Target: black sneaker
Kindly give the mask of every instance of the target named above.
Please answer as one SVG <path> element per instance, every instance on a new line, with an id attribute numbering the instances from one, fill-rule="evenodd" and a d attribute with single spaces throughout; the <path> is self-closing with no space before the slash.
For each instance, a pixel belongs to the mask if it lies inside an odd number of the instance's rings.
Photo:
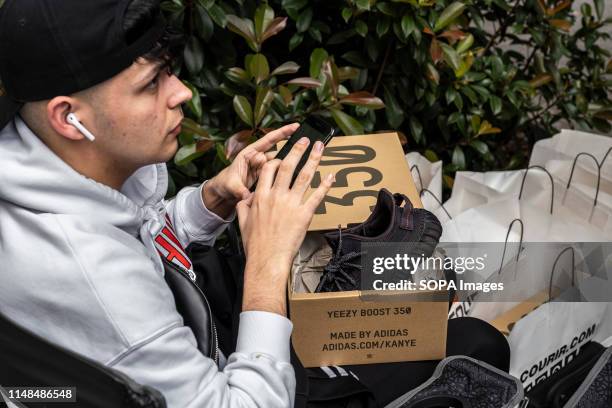
<path id="1" fill-rule="evenodd" d="M 334 254 L 327 266 L 315 292 L 329 292 L 359 290 L 361 278 L 361 242 L 419 242 L 422 244 L 414 246 L 414 256 L 422 256 L 428 257 L 433 254 L 442 233 L 442 226 L 435 215 L 424 209 L 413 208 L 412 204 L 406 196 L 398 193 L 394 194 L 385 189 L 381 189 L 378 195 L 376 204 L 371 214 L 365 222 L 329 233 L 324 235 Z M 401 207 L 404 201 L 406 206 Z"/>

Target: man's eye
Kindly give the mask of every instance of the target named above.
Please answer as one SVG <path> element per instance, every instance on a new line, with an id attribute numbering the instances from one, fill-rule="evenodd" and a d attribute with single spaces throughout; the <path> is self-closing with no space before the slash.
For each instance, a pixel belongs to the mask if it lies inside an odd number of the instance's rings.
<path id="1" fill-rule="evenodd" d="M 152 79 L 147 86 L 147 89 L 152 90 L 156 88 L 157 88 L 159 81 L 159 74 Z"/>

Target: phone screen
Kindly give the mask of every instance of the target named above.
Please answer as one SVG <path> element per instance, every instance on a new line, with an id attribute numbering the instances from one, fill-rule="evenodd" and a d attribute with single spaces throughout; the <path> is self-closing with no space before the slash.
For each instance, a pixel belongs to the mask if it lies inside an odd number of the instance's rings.
<path id="1" fill-rule="evenodd" d="M 291 187 L 306 162 L 316 141 L 321 141 L 326 145 L 333 136 L 335 132 L 334 128 L 324 120 L 313 117 L 308 117 L 292 135 L 275 157 L 281 160 L 285 158 L 297 141 L 303 137 L 308 137 L 310 141 L 309 145 L 303 155 L 296 168 L 292 178 Z M 256 185 L 255 184 L 251 187 L 251 191 L 255 190 Z"/>
<path id="2" fill-rule="evenodd" d="M 275 158 L 284 159 L 296 142 L 303 137 L 307 137 L 311 140 L 301 159 L 296 167 L 291 184 L 292 185 L 302 168 L 305 164 L 312 150 L 316 141 L 321 141 L 326 145 L 334 134 L 335 129 L 324 121 L 316 118 L 310 117 L 304 121 L 278 153 Z"/>
<path id="3" fill-rule="evenodd" d="M 304 155 L 307 158 L 316 141 L 322 141 L 325 145 L 333 134 L 334 130 L 331 126 L 321 121 L 315 122 L 311 120 L 307 120 L 300 125 L 300 126 L 294 133 L 275 157 L 279 159 L 284 159 L 296 142 L 304 136 L 310 138 L 310 143 L 308 148 Z M 323 124 L 327 128 L 322 128 Z"/>

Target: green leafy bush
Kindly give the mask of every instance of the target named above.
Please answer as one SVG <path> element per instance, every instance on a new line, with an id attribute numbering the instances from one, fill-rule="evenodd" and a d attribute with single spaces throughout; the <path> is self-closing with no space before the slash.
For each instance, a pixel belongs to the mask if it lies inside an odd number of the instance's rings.
<path id="1" fill-rule="evenodd" d="M 525 165 L 534 140 L 552 135 L 560 125 L 609 134 L 612 106 L 610 98 L 612 65 L 609 52 L 603 45 L 609 38 L 602 0 L 573 9 L 571 1 L 520 0 L 513 2 L 498 0 L 445 1 L 441 0 L 353 0 L 339 1 L 273 0 L 266 3 L 244 0 L 167 0 L 162 5 L 172 25 L 186 34 L 186 48 L 175 69 L 195 95 L 188 105 L 178 153 L 170 167 L 174 182 L 180 186 L 211 176 L 225 166 L 240 149 L 272 128 L 302 119 L 309 114 L 325 115 L 347 135 L 392 130 L 400 131 L 407 149 L 421 151 L 431 160 L 444 159 L 445 184 L 450 187 L 454 170 L 510 169 Z"/>

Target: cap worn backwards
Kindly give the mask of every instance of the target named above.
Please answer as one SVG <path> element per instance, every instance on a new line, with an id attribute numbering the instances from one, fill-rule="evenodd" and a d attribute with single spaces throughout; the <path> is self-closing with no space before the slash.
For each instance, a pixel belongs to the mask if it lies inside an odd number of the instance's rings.
<path id="1" fill-rule="evenodd" d="M 0 78 L 5 90 L 0 89 L 0 130 L 11 120 L 24 102 L 43 100 L 60 95 L 68 95 L 91 87 L 113 77 L 131 65 L 135 59 L 149 51 L 163 34 L 166 25 L 161 13 L 150 27 L 141 36 L 130 43 L 126 42 L 123 30 L 124 15 L 131 0 L 98 0 L 94 1 L 72 0 L 7 0 L 0 8 Z"/>

